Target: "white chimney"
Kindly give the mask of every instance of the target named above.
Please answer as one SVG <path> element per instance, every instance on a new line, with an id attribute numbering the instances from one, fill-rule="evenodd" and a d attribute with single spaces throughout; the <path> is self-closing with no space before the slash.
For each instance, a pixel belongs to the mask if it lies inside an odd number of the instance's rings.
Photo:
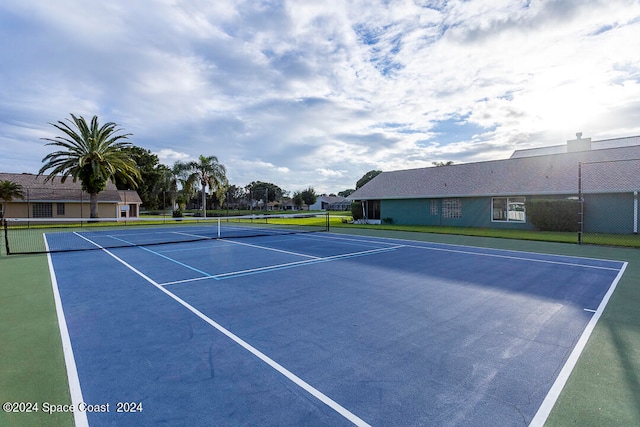
<path id="1" fill-rule="evenodd" d="M 587 151 L 591 150 L 591 138 L 582 139 L 583 132 L 577 132 L 575 140 L 567 140 L 567 152 L 576 152 Z"/>

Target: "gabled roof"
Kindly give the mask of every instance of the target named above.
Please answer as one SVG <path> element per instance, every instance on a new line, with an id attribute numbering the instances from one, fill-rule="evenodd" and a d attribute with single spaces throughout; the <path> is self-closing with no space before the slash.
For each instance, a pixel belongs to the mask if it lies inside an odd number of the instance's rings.
<path id="1" fill-rule="evenodd" d="M 354 200 L 423 198 L 490 196 L 525 195 L 555 195 L 578 194 L 578 163 L 635 159 L 640 159 L 640 145 L 635 146 L 509 159 L 456 165 L 405 170 L 381 173 L 347 198 Z M 609 175 L 613 170 L 617 175 L 615 179 L 602 179 L 602 174 L 583 175 L 583 192 L 623 192 L 640 190 L 640 160 L 633 162 L 626 162 L 599 164 L 585 164 L 583 168 L 585 172 L 597 169 L 606 170 Z"/>
<path id="2" fill-rule="evenodd" d="M 118 190 L 118 191 L 120 198 L 120 202 L 128 204 L 142 204 L 142 201 L 137 191 L 133 190 Z"/>
<path id="3" fill-rule="evenodd" d="M 317 197 L 317 201 L 322 201 L 328 203 L 337 203 L 341 202 L 345 200 L 345 198 L 340 196 L 333 196 L 321 195 Z"/>
<path id="4" fill-rule="evenodd" d="M 11 181 L 22 186 L 25 200 L 43 202 L 53 202 L 57 201 L 76 202 L 82 199 L 88 201 L 89 197 L 88 193 L 82 191 L 81 183 L 78 181 L 74 183 L 71 177 L 62 182 L 60 177 L 55 177 L 50 181 L 45 183 L 46 176 L 24 173 L 20 174 L 16 173 L 0 173 L 0 180 L 7 181 Z M 122 201 L 122 197 L 127 197 L 127 203 L 136 203 L 140 200 L 136 191 L 136 196 L 132 194 L 121 194 L 113 183 L 109 181 L 104 191 L 98 194 L 98 201 L 103 202 L 118 203 Z M 128 201 L 130 196 L 133 201 Z M 137 196 L 136 200 L 133 199 Z"/>

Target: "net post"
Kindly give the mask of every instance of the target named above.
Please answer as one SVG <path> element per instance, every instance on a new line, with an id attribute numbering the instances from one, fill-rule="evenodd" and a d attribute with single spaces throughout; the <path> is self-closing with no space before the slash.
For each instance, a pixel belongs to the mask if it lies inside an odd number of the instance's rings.
<path id="1" fill-rule="evenodd" d="M 326 213 L 326 224 L 325 231 L 330 231 L 330 215 L 328 210 Z"/>
<path id="2" fill-rule="evenodd" d="M 10 251 L 8 235 L 8 224 L 7 222 L 3 217 L 0 221 L 2 222 L 2 226 L 4 231 L 4 235 L 6 254 L 10 256 Z"/>
<path id="3" fill-rule="evenodd" d="M 582 162 L 578 162 L 578 198 L 579 202 L 578 223 L 579 226 L 578 231 L 578 244 L 581 245 L 583 240 L 584 222 L 584 202 L 582 186 Z"/>
<path id="4" fill-rule="evenodd" d="M 219 218 L 217 218 L 217 238 L 220 239 L 221 237 L 221 219 Z"/>

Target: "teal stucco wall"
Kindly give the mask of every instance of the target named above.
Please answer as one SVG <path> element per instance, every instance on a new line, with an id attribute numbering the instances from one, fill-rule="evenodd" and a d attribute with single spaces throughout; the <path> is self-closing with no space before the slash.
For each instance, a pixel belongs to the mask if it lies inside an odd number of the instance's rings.
<path id="1" fill-rule="evenodd" d="M 530 223 L 498 221 L 492 221 L 491 203 L 492 205 L 492 197 L 482 197 L 478 198 L 460 198 L 461 205 L 461 216 L 457 218 L 445 218 L 442 207 L 443 199 L 407 199 L 381 200 L 381 219 L 391 218 L 394 224 L 413 225 L 476 227 L 492 228 L 533 229 Z"/>
<path id="2" fill-rule="evenodd" d="M 634 197 L 633 193 L 613 193 L 611 194 L 590 194 L 584 195 L 584 232 L 590 232 L 624 234 L 634 233 Z"/>
<path id="3" fill-rule="evenodd" d="M 525 223 L 515 222 L 492 221 L 492 197 L 479 197 L 477 198 L 460 198 L 462 215 L 458 218 L 445 218 L 442 212 L 443 199 L 411 199 L 381 200 L 381 219 L 391 219 L 393 224 L 473 227 L 533 230 L 533 226 L 528 219 Z M 616 193 L 614 194 L 588 194 L 584 196 L 585 224 L 585 232 L 614 233 L 634 233 L 634 210 L 635 202 L 633 193 Z M 525 196 L 517 195 L 516 197 L 526 197 L 527 201 L 537 198 L 565 198 L 573 195 L 559 196 Z M 636 224 L 637 229 L 640 224 Z"/>

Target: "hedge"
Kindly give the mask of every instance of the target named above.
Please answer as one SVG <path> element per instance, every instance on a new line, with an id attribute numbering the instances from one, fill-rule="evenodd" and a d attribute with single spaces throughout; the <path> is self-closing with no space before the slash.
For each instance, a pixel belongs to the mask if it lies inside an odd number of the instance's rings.
<path id="1" fill-rule="evenodd" d="M 526 202 L 527 219 L 540 231 L 568 231 L 575 232 L 579 231 L 579 222 L 580 203 L 578 200 L 564 199 L 535 199 Z"/>
<path id="2" fill-rule="evenodd" d="M 363 213 L 362 206 L 361 202 L 352 202 L 351 205 L 351 210 L 352 216 L 355 221 L 362 219 L 364 218 Z"/>

